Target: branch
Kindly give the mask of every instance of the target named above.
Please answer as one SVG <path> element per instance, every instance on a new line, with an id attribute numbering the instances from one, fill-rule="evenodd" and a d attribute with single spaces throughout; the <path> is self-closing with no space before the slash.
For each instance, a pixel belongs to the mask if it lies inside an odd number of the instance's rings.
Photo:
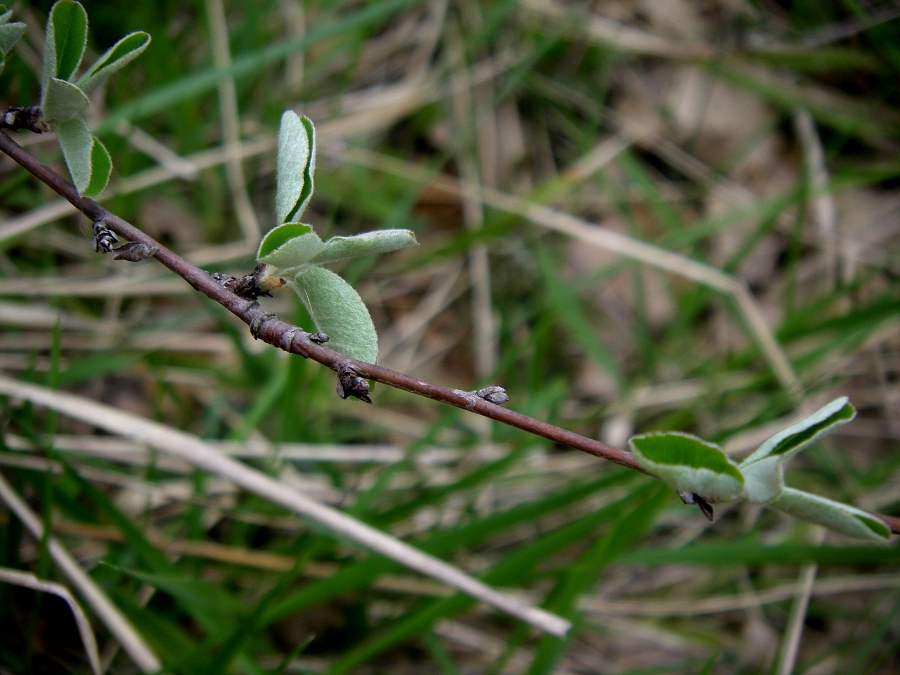
<path id="1" fill-rule="evenodd" d="M 638 465 L 631 453 L 598 441 L 504 408 L 470 392 L 444 387 L 382 367 L 349 358 L 317 343 L 318 335 L 309 333 L 262 310 L 256 302 L 241 297 L 222 285 L 212 275 L 188 262 L 126 221 L 115 215 L 93 200 L 81 196 L 72 184 L 30 154 L 4 133 L 0 132 L 0 150 L 6 154 L 63 197 L 95 223 L 134 243 L 141 244 L 154 257 L 197 290 L 225 308 L 249 326 L 254 336 L 277 348 L 311 359 L 339 373 L 349 368 L 364 378 L 463 409 L 646 474 L 653 475 Z M 879 514 L 871 514 L 886 523 L 894 534 L 900 534 L 900 518 Z"/>

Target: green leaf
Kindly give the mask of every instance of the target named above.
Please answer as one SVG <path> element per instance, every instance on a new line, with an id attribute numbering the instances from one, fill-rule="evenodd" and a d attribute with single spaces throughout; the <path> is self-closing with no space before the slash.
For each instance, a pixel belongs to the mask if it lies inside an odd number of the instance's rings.
<path id="1" fill-rule="evenodd" d="M 0 22 L 0 47 L 0 51 L 5 56 L 12 48 L 25 32 L 27 28 L 26 24 L 20 22 L 10 23 Z"/>
<path id="2" fill-rule="evenodd" d="M 853 419 L 857 413 L 846 397 L 841 397 L 831 402 L 808 417 L 778 432 L 765 441 L 760 447 L 740 464 L 740 469 L 746 480 L 746 493 L 748 498 L 755 503 L 763 504 L 777 498 L 784 484 L 783 469 L 785 461 L 823 435 Z"/>
<path id="3" fill-rule="evenodd" d="M 69 0 L 62 0 L 55 4 L 51 10 L 46 28 L 43 67 L 42 85 L 46 86 L 51 77 L 69 81 L 74 76 L 80 64 L 85 49 L 87 37 L 87 15 L 80 3 Z"/>
<path id="4" fill-rule="evenodd" d="M 315 167 L 315 134 L 312 122 L 306 118 L 301 118 L 290 110 L 283 113 L 279 131 L 276 176 L 276 212 L 279 223 L 288 223 L 299 219 L 313 192 L 313 175 Z"/>
<path id="5" fill-rule="evenodd" d="M 299 223 L 288 223 L 276 227 L 272 229 L 266 234 L 261 242 L 257 252 L 257 260 L 260 260 L 267 255 L 278 248 L 291 239 L 297 237 L 313 232 L 312 226 Z"/>
<path id="6" fill-rule="evenodd" d="M 66 81 L 56 78 L 50 78 L 45 87 L 41 108 L 42 118 L 50 125 L 54 126 L 72 118 L 86 109 L 89 103 L 87 96 L 82 92 L 80 88 Z"/>
<path id="7" fill-rule="evenodd" d="M 147 539 L 143 530 L 128 516 L 124 513 L 111 501 L 109 497 L 73 469 L 68 461 L 60 456 L 59 460 L 63 465 L 67 474 L 78 486 L 81 491 L 111 523 L 121 531 L 129 548 L 130 554 L 136 557 L 147 568 L 159 574 L 176 574 L 176 566 L 169 561 L 165 554 Z"/>
<path id="8" fill-rule="evenodd" d="M 90 182 L 83 192 L 83 196 L 92 197 L 99 195 L 105 188 L 109 180 L 111 174 L 112 166 L 111 158 L 108 151 L 100 140 L 93 136 L 93 145 L 91 151 L 91 175 Z"/>
<path id="9" fill-rule="evenodd" d="M 695 493 L 705 498 L 720 501 L 731 501 L 739 498 L 743 495 L 744 479 L 740 471 L 719 446 L 683 432 L 655 432 L 632 437 L 629 441 L 630 449 L 641 466 L 656 475 L 680 493 Z"/>
<path id="10" fill-rule="evenodd" d="M 226 636 L 239 619 L 243 611 L 239 602 L 221 585 L 197 578 L 192 578 L 182 574 L 172 573 L 155 574 L 120 568 L 115 568 L 128 575 L 151 585 L 174 597 L 182 607 L 186 607 L 190 614 L 214 640 Z"/>
<path id="11" fill-rule="evenodd" d="M 119 70 L 139 56 L 150 44 L 151 38 L 149 34 L 141 31 L 128 34 L 121 39 L 101 56 L 79 79 L 76 84 L 86 91 L 97 85 L 102 79 Z"/>
<path id="12" fill-rule="evenodd" d="M 788 544 L 768 546 L 759 541 L 731 541 L 718 544 L 693 544 L 674 549 L 670 548 L 652 547 L 626 553 L 618 560 L 625 564 L 654 565 L 678 565 L 682 564 L 715 567 L 742 565 L 797 565 L 813 562 L 823 565 L 851 566 L 856 565 L 889 565 L 895 567 L 900 563 L 900 546 L 883 547 L 870 545 L 837 547 Z"/>
<path id="13" fill-rule="evenodd" d="M 616 519 L 608 532 L 591 544 L 585 552 L 562 571 L 560 582 L 548 595 L 542 604 L 544 608 L 566 618 L 577 620 L 577 603 L 579 598 L 590 592 L 591 588 L 603 574 L 605 568 L 643 536 L 671 495 L 662 484 L 654 483 L 632 494 L 630 508 L 623 516 Z M 567 642 L 545 634 L 538 642 L 535 657 L 527 675 L 557 672 L 560 659 L 569 646 Z"/>
<path id="14" fill-rule="evenodd" d="M 890 530 L 885 523 L 866 512 L 851 506 L 785 486 L 777 498 L 767 505 L 796 518 L 821 525 L 829 529 L 851 537 L 876 540 L 888 540 L 892 537 Z"/>
<path id="15" fill-rule="evenodd" d="M 5 24 L 9 21 L 12 16 L 13 12 L 12 10 L 7 10 L 6 5 L 0 5 L 0 11 L 2 11 L 2 14 L 0 14 L 0 25 Z"/>
<path id="16" fill-rule="evenodd" d="M 309 262 L 316 265 L 320 265 L 338 261 L 372 255 L 378 255 L 409 247 L 418 245 L 414 233 L 409 230 L 399 229 L 389 229 L 368 232 L 363 234 L 347 237 L 334 237 L 325 242 L 324 249 Z"/>
<path id="17" fill-rule="evenodd" d="M 102 143 L 93 137 L 81 115 L 77 116 L 58 125 L 56 131 L 68 169 L 80 194 L 92 196 L 98 194 L 105 186 L 111 170 L 111 164 L 109 155 Z"/>
<path id="18" fill-rule="evenodd" d="M 285 277 L 293 276 L 301 271 L 301 267 L 308 265 L 310 260 L 323 250 L 324 245 L 318 235 L 311 231 L 311 226 L 291 223 L 275 228 L 267 234 L 260 246 L 260 251 L 267 250 L 271 251 L 263 255 L 258 255 L 257 260 L 272 267 L 275 275 Z M 279 244 L 273 251 L 270 247 L 288 235 L 295 232 L 299 233 Z"/>
<path id="19" fill-rule="evenodd" d="M 355 290 L 337 274 L 319 267 L 311 267 L 294 276 L 292 284 L 310 312 L 318 330 L 329 336 L 329 348 L 350 357 L 372 364 L 376 363 L 378 351 L 377 335 L 367 308 Z"/>

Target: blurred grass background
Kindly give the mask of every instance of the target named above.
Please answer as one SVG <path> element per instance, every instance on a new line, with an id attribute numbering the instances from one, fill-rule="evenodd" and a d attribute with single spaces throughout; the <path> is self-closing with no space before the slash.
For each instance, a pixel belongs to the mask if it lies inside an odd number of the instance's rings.
<path id="1" fill-rule="evenodd" d="M 94 96 L 92 118 L 116 165 L 105 205 L 209 271 L 249 272 L 259 235 L 274 225 L 274 140 L 280 115 L 287 107 L 312 118 L 320 135 L 315 194 L 306 216 L 323 236 L 392 227 L 413 228 L 422 246 L 382 258 L 355 261 L 338 270 L 360 290 L 381 333 L 380 364 L 455 388 L 503 384 L 513 409 L 622 447 L 634 432 L 679 428 L 718 442 L 740 457 L 806 406 L 848 394 L 861 417 L 795 461 L 787 482 L 871 510 L 900 514 L 900 161 L 900 9 L 895 2 L 740 0 L 499 1 L 392 0 L 364 2 L 186 0 L 178 3 L 84 3 L 91 21 L 90 49 L 99 54 L 130 30 L 152 33 L 150 49 Z M 144 450 L 19 401 L 0 398 L 0 469 L 132 619 L 173 673 L 313 673 L 895 673 L 900 671 L 900 580 L 897 545 L 865 546 L 750 506 L 718 509 L 714 525 L 652 480 L 511 429 L 379 385 L 373 407 L 336 398 L 332 372 L 253 341 L 245 327 L 155 263 L 120 264 L 90 251 L 90 224 L 5 157 L 0 163 L 0 367 L 6 375 L 79 393 L 201 436 L 310 494 L 576 622 L 567 642 L 545 637 L 328 535 L 260 499 Z M 0 584 L 0 673 L 89 672 L 70 614 L 55 598 Z M 43 25 L 51 2 L 19 3 L 14 16 L 30 25 L 0 78 L 3 106 L 37 103 Z M 59 578 L 44 549 L 0 508 L 0 564 Z M 312 328 L 299 301 L 286 292 L 263 303 L 270 312 Z M 96 629 L 108 673 L 136 672 L 100 627 Z M 18 134 L 18 141 L 62 172 L 54 139 Z M 610 251 L 608 230 L 653 246 Z"/>

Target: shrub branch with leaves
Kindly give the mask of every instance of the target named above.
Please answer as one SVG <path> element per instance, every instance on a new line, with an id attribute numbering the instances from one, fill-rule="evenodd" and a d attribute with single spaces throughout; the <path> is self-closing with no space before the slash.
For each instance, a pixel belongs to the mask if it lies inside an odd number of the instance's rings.
<path id="1" fill-rule="evenodd" d="M 112 166 L 106 147 L 92 135 L 82 114 L 88 106 L 87 91 L 137 57 L 149 44 L 150 36 L 140 31 L 125 36 L 79 76 L 87 39 L 87 15 L 80 3 L 64 0 L 53 6 L 47 26 L 41 85 L 40 115 L 34 115 L 37 107 L 7 110 L 0 123 L 6 129 L 55 130 L 74 186 L 39 161 L 0 131 L 0 149 L 65 198 L 94 222 L 96 249 L 101 252 L 118 251 L 118 258 L 133 261 L 153 257 L 246 323 L 254 336 L 286 351 L 308 357 L 338 372 L 338 394 L 369 401 L 366 378 L 467 410 L 662 479 L 688 503 L 696 504 L 712 520 L 712 503 L 744 501 L 772 508 L 851 537 L 883 541 L 900 531 L 900 519 L 865 511 L 785 485 L 784 464 L 801 450 L 855 417 L 856 411 L 846 398 L 838 398 L 808 417 L 776 433 L 740 464 L 730 459 L 719 446 L 682 432 L 647 433 L 629 439 L 630 453 L 501 407 L 507 396 L 496 386 L 469 392 L 443 387 L 377 366 L 378 342 L 372 318 L 357 292 L 338 275 L 322 266 L 365 256 L 382 254 L 416 245 L 416 238 L 410 230 L 393 229 L 322 240 L 311 225 L 300 220 L 313 194 L 316 151 L 314 123 L 289 111 L 282 116 L 278 139 L 275 212 L 278 224 L 263 237 L 257 252 L 257 292 L 245 293 L 196 267 L 89 198 L 105 189 Z M 261 310 L 255 297 L 286 282 L 297 293 L 314 321 L 317 333 L 308 332 Z M 10 23 L 11 12 L 0 14 L 0 54 L 4 59 L 24 30 L 24 23 Z M 130 242 L 113 250 L 114 234 Z"/>
<path id="2" fill-rule="evenodd" d="M 883 540 L 900 531 L 900 519 L 876 514 L 785 486 L 783 475 L 784 462 L 823 435 L 854 418 L 855 411 L 846 398 L 837 399 L 805 419 L 773 435 L 742 463 L 735 464 L 718 445 L 682 432 L 641 434 L 629 440 L 630 453 L 505 409 L 497 404 L 507 399 L 481 394 L 495 388 L 469 392 L 445 388 L 374 365 L 378 354 L 377 335 L 370 314 L 356 291 L 343 278 L 321 266 L 360 257 L 385 253 L 416 245 L 416 238 L 410 230 L 382 230 L 324 241 L 301 218 L 313 194 L 316 151 L 314 123 L 287 110 L 282 117 L 278 139 L 275 210 L 278 224 L 264 236 L 257 251 L 262 291 L 278 287 L 284 279 L 307 307 L 319 333 L 313 335 L 263 312 L 254 300 L 237 294 L 87 197 L 104 189 L 112 166 L 105 148 L 89 131 L 82 115 L 88 103 L 85 92 L 138 56 L 149 45 L 150 35 L 135 31 L 120 40 L 76 79 L 87 41 L 87 15 L 82 5 L 71 0 L 62 0 L 53 6 L 47 26 L 41 100 L 44 122 L 56 131 L 76 189 L 1 133 L 0 148 L 92 219 L 99 237 L 111 231 L 131 241 L 123 248 L 139 248 L 142 254 L 117 256 L 128 261 L 152 256 L 247 323 L 255 336 L 287 351 L 312 358 L 338 372 L 338 393 L 368 400 L 368 388 L 349 386 L 351 379 L 370 379 L 462 408 L 660 478 L 676 490 L 685 502 L 697 504 L 711 518 L 711 503 L 744 500 L 776 509 L 852 537 Z M 24 24 L 9 22 L 10 12 L 0 15 L 0 51 L 5 55 L 24 31 Z M 320 346 L 326 339 L 331 349 Z"/>
<path id="3" fill-rule="evenodd" d="M 273 286 L 266 278 L 285 278 L 305 304 L 319 331 L 329 336 L 331 348 L 349 357 L 373 364 L 377 362 L 378 348 L 377 335 L 370 314 L 357 292 L 337 274 L 321 267 L 322 265 L 365 256 L 382 254 L 416 245 L 415 235 L 409 230 L 380 230 L 349 237 L 333 237 L 324 243 L 310 225 L 299 221 L 313 193 L 316 149 L 314 125 L 310 120 L 288 110 L 282 117 L 278 139 L 276 186 L 276 212 L 279 224 L 263 237 L 257 253 L 257 260 L 267 266 L 263 278 L 263 286 Z"/>
<path id="4" fill-rule="evenodd" d="M 119 70 L 139 56 L 150 44 L 150 36 L 143 32 L 135 32 L 123 37 L 78 78 L 78 72 L 86 48 L 88 23 L 87 13 L 79 2 L 64 0 L 55 4 L 51 10 L 46 29 L 41 86 L 41 110 L 44 123 L 57 134 L 66 164 L 80 195 L 96 196 L 107 186 L 112 167 L 111 157 L 102 142 L 91 134 L 83 115 L 89 104 L 87 93 L 105 78 Z"/>
<path id="5" fill-rule="evenodd" d="M 731 502 L 742 500 L 776 509 L 800 519 L 821 525 L 850 537 L 880 540 L 890 539 L 891 530 L 883 521 L 860 509 L 799 490 L 784 486 L 784 468 L 785 462 L 824 435 L 854 419 L 856 411 L 844 396 L 835 400 L 804 419 L 774 434 L 740 464 L 733 462 L 718 445 L 681 432 L 652 433 L 635 436 L 629 440 L 629 446 L 641 465 L 658 476 L 677 491 L 686 503 L 698 503 L 702 507 L 711 502 Z M 707 513 L 712 518 L 711 506 Z"/>

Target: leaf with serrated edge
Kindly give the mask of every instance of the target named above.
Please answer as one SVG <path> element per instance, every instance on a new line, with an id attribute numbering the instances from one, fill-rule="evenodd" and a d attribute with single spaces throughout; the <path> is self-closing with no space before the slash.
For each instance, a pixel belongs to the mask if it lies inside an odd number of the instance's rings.
<path id="1" fill-rule="evenodd" d="M 374 231 L 350 237 L 334 237 L 325 242 L 323 251 L 309 262 L 318 265 L 349 259 L 372 255 L 378 255 L 417 245 L 416 237 L 410 230 L 396 229 Z"/>
<path id="2" fill-rule="evenodd" d="M 278 226 L 270 230 L 263 238 L 257 252 L 257 260 L 259 260 L 273 251 L 291 239 L 297 237 L 313 232 L 312 226 L 300 223 L 287 223 Z"/>
<path id="3" fill-rule="evenodd" d="M 657 432 L 634 436 L 629 441 L 629 446 L 639 465 L 655 474 L 678 492 L 695 493 L 709 500 L 730 501 L 740 498 L 743 492 L 744 480 L 739 470 L 719 446 L 683 432 Z"/>
<path id="4" fill-rule="evenodd" d="M 57 78 L 51 78 L 47 83 L 41 108 L 42 117 L 45 122 L 51 125 L 56 125 L 72 118 L 86 109 L 89 103 L 87 96 L 77 86 Z"/>
<path id="5" fill-rule="evenodd" d="M 52 7 L 46 27 L 42 82 L 42 89 L 50 78 L 54 77 L 64 80 L 70 80 L 76 72 L 83 56 L 87 38 L 87 15 L 83 7 L 77 2 L 62 0 Z"/>
<path id="6" fill-rule="evenodd" d="M 328 347 L 344 355 L 372 364 L 376 363 L 378 352 L 377 334 L 367 308 L 355 290 L 337 274 L 319 267 L 311 267 L 296 275 L 290 282 L 305 304 L 316 325 L 317 330 L 329 336 Z"/>
<path id="7" fill-rule="evenodd" d="M 19 22 L 0 25 L 0 51 L 5 56 L 12 48 L 25 32 L 27 28 L 26 24 Z"/>
<path id="8" fill-rule="evenodd" d="M 886 524 L 865 511 L 812 494 L 791 488 L 785 486 L 777 499 L 766 505 L 796 518 L 821 525 L 836 532 L 852 537 L 882 541 L 890 539 L 891 533 Z"/>
<path id="9" fill-rule="evenodd" d="M 763 504 L 777 498 L 784 484 L 783 469 L 785 461 L 823 435 L 855 418 L 856 411 L 845 396 L 831 402 L 806 418 L 774 434 L 739 465 L 746 480 L 746 497 L 754 503 Z"/>
<path id="10" fill-rule="evenodd" d="M 99 195 L 105 188 L 109 180 L 112 168 L 111 158 L 105 146 L 94 136 L 91 152 L 91 175 L 90 182 L 83 192 L 83 196 L 88 197 L 93 197 Z"/>
<path id="11" fill-rule="evenodd" d="M 121 39 L 101 56 L 75 83 L 85 91 L 94 87 L 104 78 L 116 72 L 138 57 L 147 47 L 151 40 L 150 35 L 142 31 L 129 34 Z"/>
<path id="12" fill-rule="evenodd" d="M 56 131 L 67 167 L 80 194 L 91 184 L 91 163 L 94 140 L 85 122 L 81 116 L 77 116 L 58 125 Z"/>
<path id="13" fill-rule="evenodd" d="M 293 222 L 299 219 L 312 193 L 312 179 L 315 163 L 315 138 L 312 123 L 306 118 L 301 119 L 295 112 L 289 110 L 283 114 L 279 130 L 276 172 L 276 213 L 279 223 Z"/>
<path id="14" fill-rule="evenodd" d="M 258 261 L 264 263 L 272 268 L 272 274 L 281 277 L 289 277 L 294 275 L 309 264 L 310 259 L 314 257 L 322 250 L 324 245 L 319 237 L 313 232 L 291 238 L 274 250 L 258 259 Z"/>

